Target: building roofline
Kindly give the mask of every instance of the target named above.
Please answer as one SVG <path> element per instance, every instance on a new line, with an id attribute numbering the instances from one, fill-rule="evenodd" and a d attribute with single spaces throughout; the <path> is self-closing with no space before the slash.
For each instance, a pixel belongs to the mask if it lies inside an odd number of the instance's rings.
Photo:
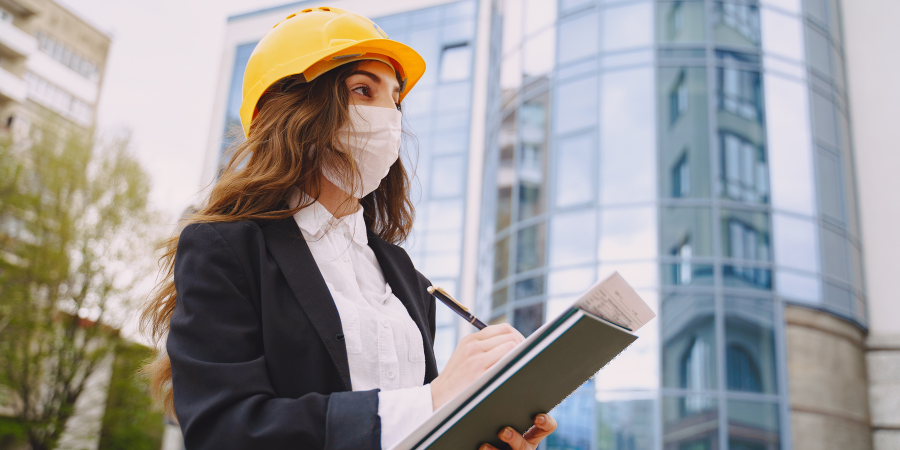
<path id="1" fill-rule="evenodd" d="M 50 0 L 73 17 L 103 36 L 111 42 L 113 41 L 114 37 L 113 33 L 105 28 L 100 26 L 84 16 L 83 14 L 79 12 L 66 0 Z"/>
<path id="2" fill-rule="evenodd" d="M 251 17 L 265 14 L 282 9 L 301 6 L 310 3 L 312 3 L 316 0 L 303 0 L 262 9 L 238 14 L 227 17 L 227 22 L 245 19 Z"/>

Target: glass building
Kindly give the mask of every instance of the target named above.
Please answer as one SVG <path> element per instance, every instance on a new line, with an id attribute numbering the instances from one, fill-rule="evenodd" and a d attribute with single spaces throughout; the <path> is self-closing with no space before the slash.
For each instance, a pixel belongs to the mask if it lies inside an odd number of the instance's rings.
<path id="1" fill-rule="evenodd" d="M 505 0 L 495 2 L 492 40 L 490 118 L 484 182 L 478 294 L 479 313 L 495 321 L 508 321 L 526 334 L 570 304 L 577 294 L 614 271 L 619 271 L 658 313 L 658 319 L 640 331 L 637 343 L 596 376 L 589 393 L 571 398 L 555 411 L 559 422 L 572 422 L 550 438 L 546 448 L 733 450 L 790 448 L 783 315 L 784 305 L 794 303 L 827 311 L 864 327 L 866 318 L 862 285 L 840 31 L 836 0 L 684 1 Z"/>
<path id="2" fill-rule="evenodd" d="M 356 0 L 335 1 L 333 5 L 369 14 L 392 38 L 411 45 L 425 57 L 429 70 L 403 104 L 405 126 L 415 137 L 401 154 L 415 171 L 414 196 L 418 219 L 407 248 L 418 269 L 451 292 L 459 292 L 465 275 L 474 271 L 476 315 L 493 323 L 509 322 L 526 335 L 566 308 L 590 285 L 618 270 L 658 314 L 632 346 L 553 411 L 561 428 L 544 442 L 545 449 L 650 450 L 769 450 L 793 448 L 785 311 L 797 306 L 841 319 L 864 332 L 867 325 L 838 0 L 468 0 L 452 2 L 423 0 L 379 17 Z M 250 52 L 267 28 L 307 1 L 229 18 L 229 42 L 220 89 L 224 124 L 214 126 L 216 161 L 231 142 L 225 131 L 239 126 L 241 78 Z M 436 355 L 443 368 L 463 330 L 453 313 L 439 307 Z M 479 106 L 487 110 L 482 152 L 471 120 Z M 476 71 L 478 48 L 486 48 L 487 71 Z M 467 242 L 474 242 L 475 265 L 464 263 Z M 478 220 L 472 237 L 464 225 L 474 208 Z M 486 83 L 487 99 L 473 95 L 477 83 Z M 469 172 L 473 158 L 483 159 L 483 172 Z M 481 198 L 480 205 L 466 204 L 466 199 Z"/>

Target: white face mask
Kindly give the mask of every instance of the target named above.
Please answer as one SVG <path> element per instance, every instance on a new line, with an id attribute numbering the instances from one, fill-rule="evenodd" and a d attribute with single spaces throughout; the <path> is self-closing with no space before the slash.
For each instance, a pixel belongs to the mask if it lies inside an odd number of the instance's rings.
<path id="1" fill-rule="evenodd" d="M 339 188 L 357 198 L 362 198 L 377 189 L 381 181 L 388 173 L 390 168 L 398 158 L 401 139 L 401 123 L 402 113 L 397 109 L 371 106 L 349 105 L 350 122 L 340 130 L 339 138 L 341 142 L 350 152 L 355 161 L 362 179 L 357 181 L 355 193 L 338 177 L 326 172 L 322 174 Z"/>

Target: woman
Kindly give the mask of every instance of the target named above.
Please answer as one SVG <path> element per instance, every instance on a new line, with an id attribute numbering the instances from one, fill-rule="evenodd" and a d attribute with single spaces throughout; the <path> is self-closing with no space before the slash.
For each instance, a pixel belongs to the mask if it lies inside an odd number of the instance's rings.
<path id="1" fill-rule="evenodd" d="M 157 341 L 166 339 L 166 353 L 147 367 L 154 391 L 180 423 L 188 449 L 378 449 L 392 446 L 463 389 L 524 338 L 507 324 L 491 326 L 463 338 L 440 375 L 433 354 L 436 301 L 425 290 L 431 283 L 415 269 L 405 251 L 396 245 L 408 235 L 413 219 L 407 174 L 399 156 L 401 101 L 422 75 L 424 63 L 412 49 L 389 39 L 368 19 L 337 8 L 305 9 L 277 24 L 259 43 L 246 67 L 241 115 L 247 139 L 235 151 L 213 187 L 207 202 L 180 234 L 166 243 L 166 277 L 143 314 L 143 324 Z M 553 419 L 541 413 L 525 436 L 507 427 L 498 436 L 515 450 L 532 449 L 557 426 Z"/>

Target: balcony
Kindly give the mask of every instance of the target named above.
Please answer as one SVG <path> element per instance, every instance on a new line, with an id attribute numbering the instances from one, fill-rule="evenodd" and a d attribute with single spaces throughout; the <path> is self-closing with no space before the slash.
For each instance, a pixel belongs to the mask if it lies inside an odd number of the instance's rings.
<path id="1" fill-rule="evenodd" d="M 20 103 L 24 102 L 26 98 L 26 86 L 24 80 L 18 77 L 2 68 L 0 68 L 0 100 L 11 100 Z"/>
<path id="2" fill-rule="evenodd" d="M 28 57 L 37 50 L 37 39 L 8 22 L 4 21 L 0 21 L 0 53 L 6 54 L 15 57 Z"/>

